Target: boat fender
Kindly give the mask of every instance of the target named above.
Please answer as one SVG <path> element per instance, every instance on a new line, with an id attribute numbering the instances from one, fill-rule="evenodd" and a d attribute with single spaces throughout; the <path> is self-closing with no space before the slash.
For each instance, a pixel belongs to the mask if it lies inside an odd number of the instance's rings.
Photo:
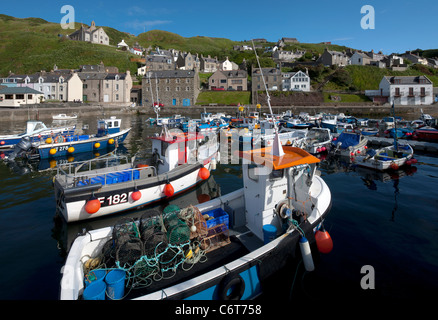
<path id="1" fill-rule="evenodd" d="M 173 186 L 169 183 L 167 183 L 164 188 L 163 191 L 164 194 L 168 197 L 169 197 L 173 196 L 174 192 L 174 190 Z"/>
<path id="2" fill-rule="evenodd" d="M 220 300 L 240 300 L 244 293 L 245 287 L 245 283 L 243 279 L 240 275 L 235 276 L 230 274 L 231 275 L 226 275 L 220 283 L 218 287 L 218 295 Z"/>
<path id="3" fill-rule="evenodd" d="M 110 145 L 114 144 L 115 140 L 114 142 L 114 138 L 113 140 L 112 138 L 108 140 L 108 142 Z"/>
<path id="4" fill-rule="evenodd" d="M 73 153 L 75 150 L 73 146 L 70 146 L 67 151 L 69 152 L 67 153 Z"/>
<path id="5" fill-rule="evenodd" d="M 94 144 L 94 148 L 98 149 L 99 147 L 100 149 L 100 144 L 101 143 L 97 142 Z"/>
<path id="6" fill-rule="evenodd" d="M 309 243 L 305 236 L 301 236 L 299 244 L 304 264 L 306 271 L 310 272 L 314 270 L 314 265 L 311 251 Z"/>
<path id="7" fill-rule="evenodd" d="M 131 197 L 134 202 L 135 202 L 141 199 L 142 195 L 140 191 L 137 188 L 132 192 Z"/>
<path id="8" fill-rule="evenodd" d="M 199 171 L 199 176 L 202 180 L 206 180 L 210 177 L 210 173 L 208 169 L 204 167 L 202 167 Z"/>
<path id="9" fill-rule="evenodd" d="M 95 197 L 93 196 L 86 202 L 85 207 L 85 211 L 89 214 L 93 214 L 97 212 L 101 208 L 101 204 L 99 200 Z"/>

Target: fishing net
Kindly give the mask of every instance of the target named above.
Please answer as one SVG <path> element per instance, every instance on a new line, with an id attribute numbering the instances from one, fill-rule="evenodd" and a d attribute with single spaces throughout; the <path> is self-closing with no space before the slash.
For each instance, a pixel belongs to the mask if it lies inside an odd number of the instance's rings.
<path id="1" fill-rule="evenodd" d="M 127 287 L 134 288 L 146 287 L 155 281 L 169 278 L 176 274 L 178 267 L 187 272 L 194 264 L 206 262 L 206 252 L 210 251 L 229 242 L 228 230 L 224 224 L 208 229 L 205 219 L 199 209 L 193 206 L 181 209 L 177 206 L 171 204 L 161 212 L 155 209 L 146 211 L 139 219 L 125 218 L 121 219 L 113 226 L 112 237 L 104 244 L 98 257 L 99 267 L 108 268 L 120 268 L 125 270 L 127 274 Z"/>

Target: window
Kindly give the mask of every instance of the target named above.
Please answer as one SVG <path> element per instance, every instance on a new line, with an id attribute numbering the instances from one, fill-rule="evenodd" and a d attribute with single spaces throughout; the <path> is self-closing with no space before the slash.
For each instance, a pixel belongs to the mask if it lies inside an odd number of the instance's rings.
<path id="1" fill-rule="evenodd" d="M 118 90 L 119 90 L 119 84 L 116 84 L 115 89 Z"/>
<path id="2" fill-rule="evenodd" d="M 248 176 L 251 180 L 256 181 L 258 181 L 259 177 L 260 176 L 256 173 L 257 165 L 253 164 L 249 164 L 251 165 L 248 165 Z"/>
<path id="3" fill-rule="evenodd" d="M 87 84 L 83 84 L 83 89 L 87 89 L 88 87 L 88 85 Z"/>
<path id="4" fill-rule="evenodd" d="M 33 95 L 32 94 L 28 94 L 28 98 L 29 100 L 33 99 Z"/>
<path id="5" fill-rule="evenodd" d="M 14 98 L 13 94 L 6 94 L 5 96 L 5 100 L 13 100 Z"/>
<path id="6" fill-rule="evenodd" d="M 410 87 L 409 90 L 409 95 L 410 97 L 414 96 L 414 88 Z"/>
<path id="7" fill-rule="evenodd" d="M 24 101 L 24 94 L 16 94 L 16 99 L 23 99 Z"/>
<path id="8" fill-rule="evenodd" d="M 422 97 L 426 96 L 425 88 L 423 87 L 421 87 L 420 91 L 422 92 L 420 93 Z"/>
<path id="9" fill-rule="evenodd" d="M 119 98 L 119 94 L 116 94 L 116 99 L 118 102 Z"/>
<path id="10" fill-rule="evenodd" d="M 62 100 L 63 100 L 63 96 L 64 95 L 60 94 L 59 99 Z"/>
<path id="11" fill-rule="evenodd" d="M 166 91 L 170 91 L 170 87 L 166 87 Z"/>
<path id="12" fill-rule="evenodd" d="M 395 88 L 395 96 L 400 96 L 400 88 L 396 87 L 398 88 Z"/>

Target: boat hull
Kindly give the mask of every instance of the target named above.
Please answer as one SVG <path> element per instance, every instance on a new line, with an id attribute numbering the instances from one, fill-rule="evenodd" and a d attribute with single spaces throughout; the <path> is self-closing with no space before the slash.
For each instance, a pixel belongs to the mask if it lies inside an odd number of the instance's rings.
<path id="1" fill-rule="evenodd" d="M 392 146 L 384 148 L 377 150 L 377 154 L 372 157 L 367 156 L 366 154 L 362 155 L 356 155 L 353 159 L 354 163 L 360 166 L 369 168 L 374 169 L 380 171 L 385 171 L 391 169 L 396 170 L 400 167 L 406 165 L 409 160 L 413 158 L 413 149 L 408 145 L 404 149 L 403 157 L 393 157 L 387 154 L 392 154 L 394 149 Z"/>
<path id="2" fill-rule="evenodd" d="M 37 148 L 40 159 L 47 159 L 59 157 L 63 157 L 73 155 L 78 153 L 98 151 L 107 149 L 114 146 L 117 143 L 122 143 L 131 130 L 129 128 L 118 133 L 112 134 L 106 136 L 100 137 L 93 137 L 88 139 L 75 141 L 68 141 L 61 143 L 47 144 L 39 145 Z M 72 154 L 67 150 L 71 147 L 75 148 Z M 51 149 L 55 149 L 55 153 L 51 154 Z M 115 142 L 110 143 L 111 138 Z M 99 146 L 95 145 L 99 142 Z"/>
<path id="3" fill-rule="evenodd" d="M 78 187 L 74 190 L 66 192 L 59 182 L 55 181 L 55 197 L 58 208 L 57 209 L 68 223 L 73 222 L 97 218 L 127 211 L 146 207 L 155 203 L 178 195 L 187 191 L 203 181 L 199 176 L 199 172 L 202 167 L 201 164 L 186 165 L 184 170 L 179 170 L 177 174 L 167 173 L 153 177 L 141 178 L 135 179 L 133 171 L 133 179 L 127 181 L 104 185 L 100 184 L 91 185 L 82 187 Z M 92 194 L 100 201 L 101 207 L 96 213 L 90 214 L 86 211 L 85 206 Z M 174 194 L 170 197 L 166 196 L 164 192 L 167 183 L 170 183 L 174 189 Z M 132 194 L 136 189 L 141 192 L 141 198 L 135 202 L 132 198 Z M 210 161 L 204 165 L 210 171 Z M 81 189 L 86 190 L 81 193 Z"/>

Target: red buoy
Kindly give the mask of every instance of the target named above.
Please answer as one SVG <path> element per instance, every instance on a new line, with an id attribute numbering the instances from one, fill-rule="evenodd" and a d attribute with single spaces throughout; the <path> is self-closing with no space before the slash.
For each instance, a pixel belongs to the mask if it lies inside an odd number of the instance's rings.
<path id="1" fill-rule="evenodd" d="M 101 204 L 99 200 L 97 198 L 93 197 L 86 202 L 85 207 L 85 211 L 90 214 L 94 214 L 95 213 L 101 208 Z"/>
<path id="2" fill-rule="evenodd" d="M 398 170 L 399 168 L 398 164 L 397 164 L 393 162 L 393 163 L 390 164 L 390 168 L 394 170 Z"/>
<path id="3" fill-rule="evenodd" d="M 202 167 L 199 171 L 199 176 L 202 180 L 206 180 L 210 177 L 210 173 L 208 169 L 204 167 Z"/>
<path id="4" fill-rule="evenodd" d="M 328 232 L 323 229 L 322 230 L 318 230 L 315 234 L 315 238 L 318 250 L 322 253 L 328 253 L 332 251 L 333 247 L 333 242 Z"/>
<path id="5" fill-rule="evenodd" d="M 132 192 L 131 197 L 133 201 L 137 201 L 141 199 L 142 194 L 141 193 L 138 189 L 136 189 Z"/>
<path id="6" fill-rule="evenodd" d="M 171 197 L 174 193 L 174 189 L 172 185 L 169 183 L 168 182 L 165 186 L 163 191 L 164 193 L 167 197 Z"/>

